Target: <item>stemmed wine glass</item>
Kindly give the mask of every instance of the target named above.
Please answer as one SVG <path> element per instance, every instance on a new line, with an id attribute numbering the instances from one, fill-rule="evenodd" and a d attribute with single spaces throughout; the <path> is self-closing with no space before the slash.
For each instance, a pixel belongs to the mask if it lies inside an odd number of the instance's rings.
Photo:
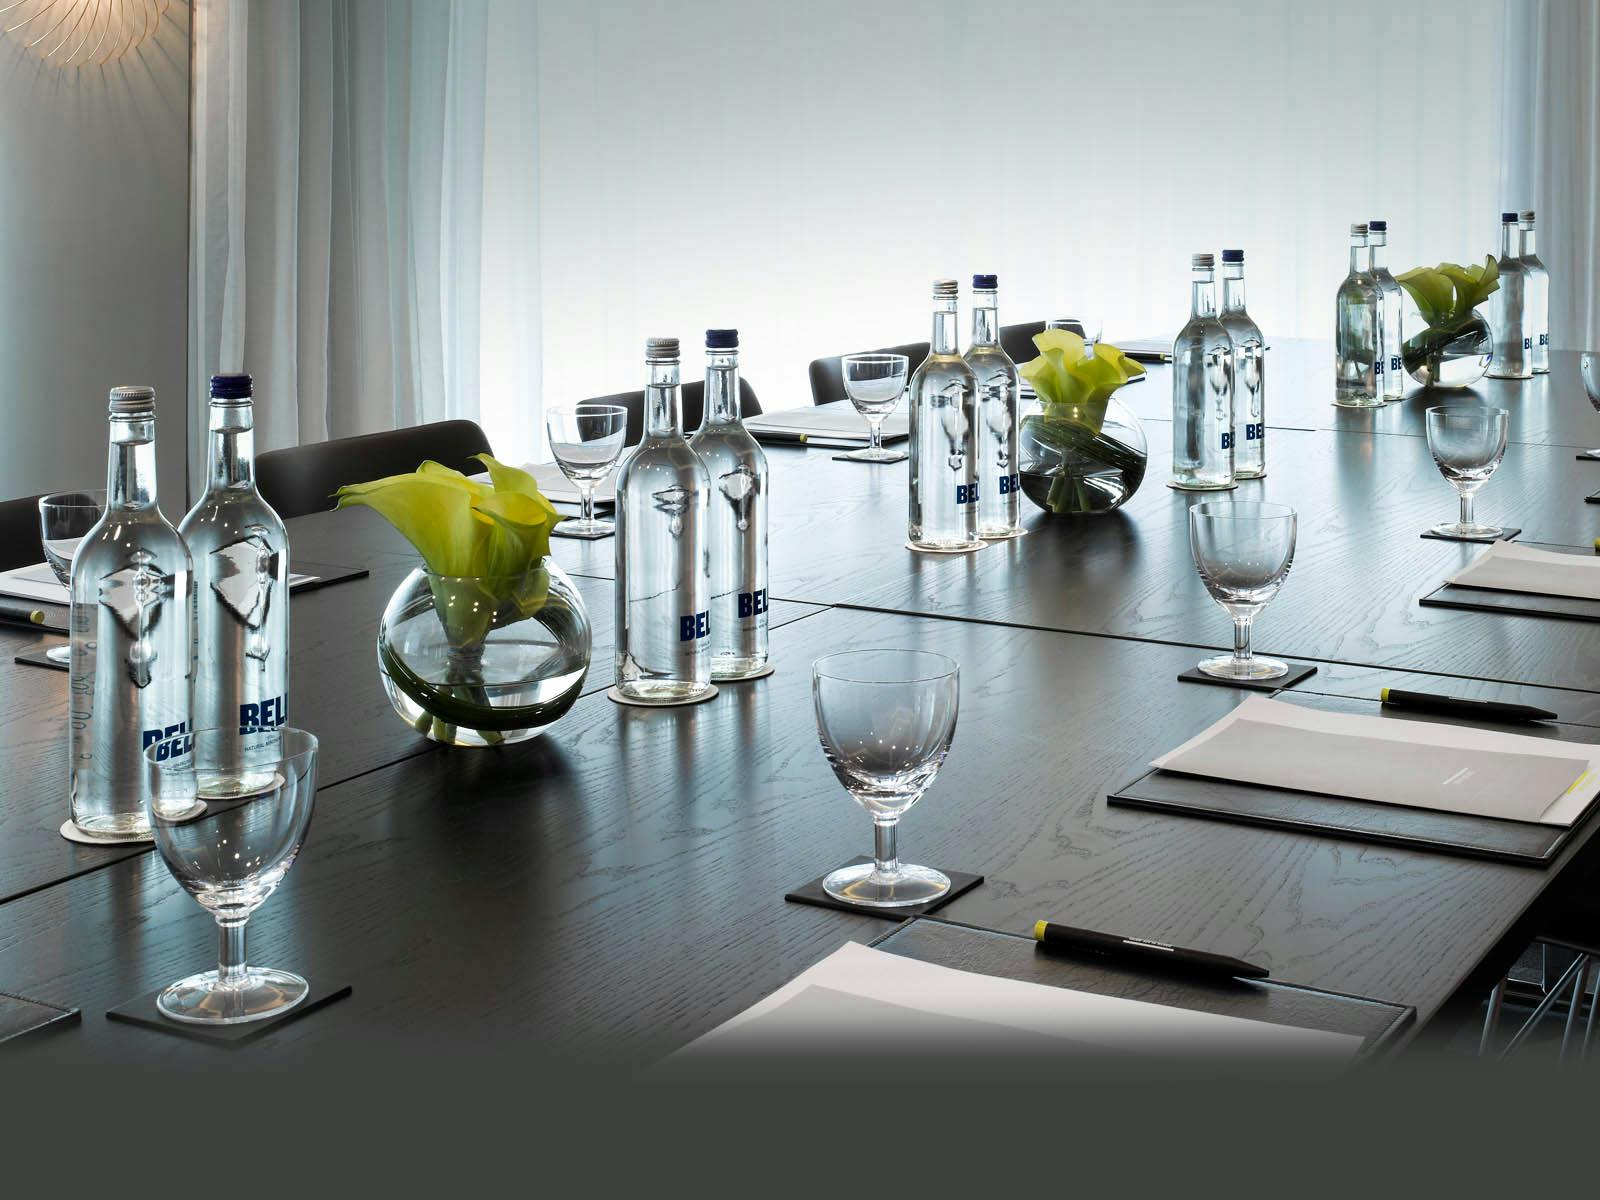
<path id="1" fill-rule="evenodd" d="M 586 403 L 570 408 L 555 408 L 548 413 L 546 423 L 552 451 L 561 470 L 580 492 L 581 516 L 577 521 L 563 522 L 562 532 L 569 535 L 597 537 L 614 531 L 614 523 L 596 518 L 594 514 L 594 493 L 614 468 L 623 450 L 628 411 L 622 406 Z"/>
<path id="2" fill-rule="evenodd" d="M 1488 481 L 1502 461 L 1507 445 L 1507 409 L 1467 405 L 1430 407 L 1426 412 L 1426 433 L 1429 450 L 1444 477 L 1459 492 L 1460 516 L 1459 522 L 1436 525 L 1429 532 L 1453 540 L 1494 541 L 1504 532 L 1500 527 L 1477 524 L 1473 517 L 1473 496 Z"/>
<path id="3" fill-rule="evenodd" d="M 217 921 L 220 937 L 219 968 L 182 978 L 162 991 L 157 999 L 158 1011 L 175 1020 L 199 1024 L 228 1025 L 263 1019 L 292 1007 L 307 996 L 308 982 L 291 972 L 245 964 L 246 921 L 283 880 L 302 846 L 310 820 L 316 787 L 317 738 L 299 729 L 287 728 L 241 735 L 236 727 L 202 729 L 152 743 L 145 752 L 148 783 L 146 805 L 156 847 L 174 877 Z M 222 799 L 211 797 L 197 807 L 200 785 L 195 765 L 197 757 L 209 761 L 240 752 L 240 744 L 256 766 L 272 756 L 270 777 L 252 794 Z"/>
<path id="4" fill-rule="evenodd" d="M 843 386 L 854 407 L 868 421 L 870 446 L 842 455 L 846 459 L 884 463 L 900 462 L 908 458 L 907 453 L 883 449 L 881 425 L 895 408 L 904 390 L 908 373 L 909 361 L 906 355 L 887 353 L 863 353 L 843 356 L 841 363 Z"/>
<path id="5" fill-rule="evenodd" d="M 898 907 L 927 902 L 949 891 L 950 878 L 932 868 L 900 863 L 896 848 L 896 823 L 932 783 L 948 753 L 955 729 L 959 699 L 959 664 L 944 655 L 913 650 L 875 649 L 835 653 L 819 659 L 813 664 L 813 696 L 819 737 L 830 767 L 854 799 L 872 816 L 875 833 L 874 862 L 843 867 L 828 874 L 822 884 L 828 895 L 848 903 L 878 907 Z"/>
<path id="6" fill-rule="evenodd" d="M 104 514 L 106 495 L 102 489 L 56 493 L 42 497 L 38 502 L 42 545 L 46 560 L 57 580 L 70 590 L 73 559 L 82 540 L 94 527 Z M 64 643 L 45 650 L 45 657 L 58 664 L 67 665 L 70 660 L 70 644 Z"/>
<path id="7" fill-rule="evenodd" d="M 1234 652 L 1202 660 L 1197 669 L 1217 678 L 1261 680 L 1278 678 L 1288 673 L 1289 666 L 1281 660 L 1251 654 L 1251 626 L 1256 615 L 1276 596 L 1288 574 L 1296 545 L 1297 517 L 1295 510 L 1282 504 L 1249 501 L 1205 501 L 1190 507 L 1190 537 L 1192 554 L 1203 583 L 1213 599 L 1230 614 L 1234 623 Z"/>
<path id="8" fill-rule="evenodd" d="M 1580 355 L 1580 377 L 1586 393 L 1593 408 L 1600 413 L 1600 354 L 1589 352 Z M 1600 448 L 1585 451 L 1586 456 L 1593 458 L 1600 458 Z"/>

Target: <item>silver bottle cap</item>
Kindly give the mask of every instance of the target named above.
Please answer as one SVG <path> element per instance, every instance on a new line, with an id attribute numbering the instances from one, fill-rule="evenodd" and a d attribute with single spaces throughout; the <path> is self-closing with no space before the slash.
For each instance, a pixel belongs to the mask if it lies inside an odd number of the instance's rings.
<path id="1" fill-rule="evenodd" d="M 933 284 L 933 296 L 937 298 L 954 297 L 959 295 L 959 285 L 956 279 L 936 279 Z"/>
<path id="2" fill-rule="evenodd" d="M 1369 233 L 1369 226 L 1365 223 L 1358 223 L 1350 225 L 1350 232 L 1351 236 L 1359 236 L 1366 237 Z"/>
<path id="3" fill-rule="evenodd" d="M 1215 262 L 1215 256 L 1211 253 L 1197 253 L 1192 255 L 1191 260 L 1191 265 L 1192 269 L 1210 269 L 1214 268 Z"/>
<path id="4" fill-rule="evenodd" d="M 1520 220 L 1526 222 L 1533 223 L 1535 220 L 1535 210 L 1520 210 Z"/>
<path id="5" fill-rule="evenodd" d="M 670 337 L 652 337 L 647 339 L 646 346 L 646 360 L 655 362 L 676 361 L 679 357 L 680 346 L 679 339 Z"/>
<path id="6" fill-rule="evenodd" d="M 109 412 L 114 415 L 154 415 L 155 390 L 148 386 L 120 386 L 111 389 L 109 396 Z"/>

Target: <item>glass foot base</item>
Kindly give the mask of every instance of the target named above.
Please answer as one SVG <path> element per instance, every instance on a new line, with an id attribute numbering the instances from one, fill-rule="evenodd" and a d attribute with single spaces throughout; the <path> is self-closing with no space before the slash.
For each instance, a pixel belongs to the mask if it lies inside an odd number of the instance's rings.
<path id="1" fill-rule="evenodd" d="M 70 645 L 64 644 L 52 646 L 44 652 L 44 656 L 53 663 L 61 665 L 70 665 L 71 652 Z"/>
<path id="2" fill-rule="evenodd" d="M 881 449 L 875 450 L 869 447 L 841 454 L 839 458 L 850 461 L 885 463 L 895 463 L 908 460 L 909 455 L 904 452 Z"/>
<path id="3" fill-rule="evenodd" d="M 563 533 L 570 536 L 589 537 L 614 532 L 615 526 L 613 522 L 601 519 L 584 520 L 580 518 L 568 518 L 560 523 Z"/>
<path id="4" fill-rule="evenodd" d="M 874 862 L 839 868 L 823 879 L 823 889 L 829 896 L 846 903 L 876 907 L 897 907 L 925 903 L 943 896 L 952 887 L 949 878 L 935 869 L 902 863 L 892 875 L 880 875 Z"/>
<path id="5" fill-rule="evenodd" d="M 171 985 L 157 997 L 157 1008 L 166 1017 L 187 1023 L 220 1025 L 243 1023 L 267 1018 L 292 1008 L 305 998 L 309 990 L 307 981 L 295 974 L 268 968 L 248 967 L 240 984 L 225 987 L 219 986 L 218 972 L 213 970 L 190 976 Z"/>
<path id="6" fill-rule="evenodd" d="M 1243 660 L 1236 660 L 1231 653 L 1206 659 L 1197 664 L 1198 670 L 1216 678 L 1263 680 L 1278 678 L 1289 673 L 1289 665 L 1282 661 L 1262 656 L 1252 656 Z"/>
<path id="7" fill-rule="evenodd" d="M 1452 539 L 1479 541 L 1496 541 L 1504 531 L 1503 527 L 1488 526 L 1476 524 L 1464 524 L 1457 522 L 1437 525 L 1430 528 L 1429 532 L 1437 536 Z"/>

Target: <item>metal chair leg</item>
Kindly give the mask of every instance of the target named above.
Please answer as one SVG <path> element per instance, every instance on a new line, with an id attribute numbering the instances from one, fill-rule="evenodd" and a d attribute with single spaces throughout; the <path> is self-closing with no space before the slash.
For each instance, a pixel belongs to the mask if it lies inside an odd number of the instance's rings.
<path id="1" fill-rule="evenodd" d="M 1499 1057 L 1507 1057 L 1526 1039 L 1541 1020 L 1546 1016 L 1562 993 L 1570 988 L 1574 976 L 1583 974 L 1589 960 L 1585 957 L 1577 957 L 1549 990 L 1501 1053 Z"/>
<path id="2" fill-rule="evenodd" d="M 1579 955 L 1578 966 L 1569 1000 L 1569 1009 L 1564 1025 L 1559 1059 L 1564 1062 L 1578 1024 L 1578 1017 L 1583 1005 L 1585 984 L 1588 976 L 1591 959 L 1586 955 Z"/>
<path id="3" fill-rule="evenodd" d="M 1587 1061 L 1591 1046 L 1597 1027 L 1597 1017 L 1600 1017 L 1600 962 L 1592 962 L 1589 974 L 1596 988 L 1596 995 L 1591 1001 L 1590 1009 L 1585 1031 L 1580 1061 Z"/>
<path id="4" fill-rule="evenodd" d="M 1480 1036 L 1479 1057 L 1486 1055 L 1492 1039 L 1497 1030 L 1503 1004 L 1506 985 L 1506 980 L 1500 979 L 1491 991 L 1482 1031 Z"/>

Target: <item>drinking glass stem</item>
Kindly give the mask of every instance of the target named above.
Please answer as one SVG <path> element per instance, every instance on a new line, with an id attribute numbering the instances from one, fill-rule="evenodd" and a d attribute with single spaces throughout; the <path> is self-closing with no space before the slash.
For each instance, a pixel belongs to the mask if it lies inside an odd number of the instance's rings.
<path id="1" fill-rule="evenodd" d="M 219 984 L 224 987 L 236 987 L 242 985 L 247 975 L 245 949 L 246 924 L 242 921 L 236 924 L 219 925 L 219 955 L 218 978 Z"/>
<path id="2" fill-rule="evenodd" d="M 875 823 L 875 868 L 878 875 L 891 877 L 898 873 L 898 865 L 896 843 L 896 825 L 892 823 Z"/>
<path id="3" fill-rule="evenodd" d="M 591 487 L 580 487 L 581 507 L 581 524 L 586 527 L 592 524 L 594 520 L 594 502 Z"/>
<path id="4" fill-rule="evenodd" d="M 1246 664 L 1251 658 L 1250 646 L 1251 618 L 1247 616 L 1234 616 L 1234 641 L 1233 660 L 1236 665 Z"/>
<path id="5" fill-rule="evenodd" d="M 872 417 L 868 419 L 869 429 L 869 439 L 870 453 L 874 455 L 882 454 L 882 434 L 881 429 L 882 417 Z"/>
<path id="6" fill-rule="evenodd" d="M 1473 525 L 1473 501 L 1470 493 L 1460 493 L 1460 517 L 1459 524 L 1464 527 Z"/>

